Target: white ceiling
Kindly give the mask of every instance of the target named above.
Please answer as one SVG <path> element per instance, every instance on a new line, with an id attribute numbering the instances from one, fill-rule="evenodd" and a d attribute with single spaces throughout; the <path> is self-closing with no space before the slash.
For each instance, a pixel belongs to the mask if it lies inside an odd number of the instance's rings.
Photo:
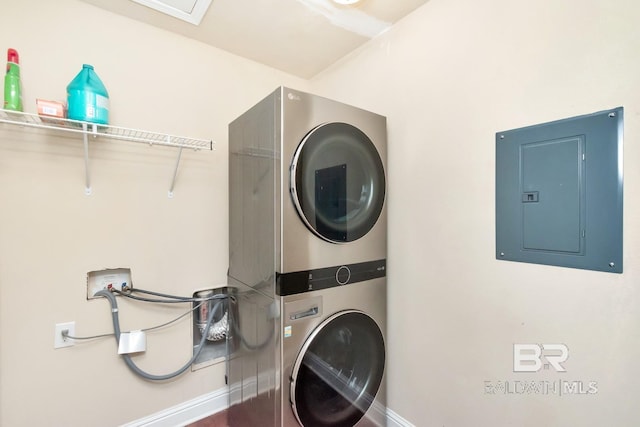
<path id="1" fill-rule="evenodd" d="M 429 0 L 362 0 L 354 6 L 341 6 L 330 0 L 214 0 L 198 26 L 159 12 L 130 0 L 80 0 L 112 12 L 177 33 L 303 78 L 312 77 L 378 34 Z"/>

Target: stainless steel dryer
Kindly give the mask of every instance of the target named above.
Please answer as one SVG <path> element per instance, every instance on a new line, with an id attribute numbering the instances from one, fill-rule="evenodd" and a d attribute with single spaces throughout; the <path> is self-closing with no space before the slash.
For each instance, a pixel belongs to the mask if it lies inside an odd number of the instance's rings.
<path id="1" fill-rule="evenodd" d="M 248 425 L 274 426 L 355 426 L 384 425 L 385 404 L 386 244 L 385 168 L 386 164 L 386 119 L 382 116 L 334 101 L 281 86 L 229 125 L 229 287 L 235 307 L 229 339 L 233 340 L 235 351 L 229 355 L 230 425 L 240 427 Z"/>
<path id="2" fill-rule="evenodd" d="M 230 173 L 230 258 L 229 275 L 247 284 L 256 283 L 276 271 L 280 274 L 386 259 L 386 207 L 385 203 L 386 131 L 386 117 L 325 98 L 281 87 L 231 123 L 229 127 Z"/>

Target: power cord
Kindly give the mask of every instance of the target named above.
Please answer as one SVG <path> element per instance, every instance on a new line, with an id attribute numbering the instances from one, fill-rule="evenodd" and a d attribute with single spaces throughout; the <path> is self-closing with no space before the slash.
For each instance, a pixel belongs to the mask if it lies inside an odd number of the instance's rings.
<path id="1" fill-rule="evenodd" d="M 142 329 L 142 331 L 147 332 L 158 329 L 162 328 L 176 322 L 196 310 L 206 302 L 202 302 L 197 305 L 188 311 L 187 311 L 176 318 L 160 325 L 155 326 Z M 89 340 L 101 338 L 114 336 L 114 333 L 109 333 L 91 336 L 81 337 L 73 336 L 69 335 L 69 330 L 65 328 L 61 333 L 64 339 L 68 338 L 74 340 Z"/>

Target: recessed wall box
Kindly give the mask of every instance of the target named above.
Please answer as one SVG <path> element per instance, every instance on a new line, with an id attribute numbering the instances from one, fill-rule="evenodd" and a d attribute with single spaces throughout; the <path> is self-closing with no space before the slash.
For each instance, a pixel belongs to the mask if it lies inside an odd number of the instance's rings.
<path id="1" fill-rule="evenodd" d="M 612 110 L 496 133 L 496 259 L 623 273 L 623 107 Z"/>
<path id="2" fill-rule="evenodd" d="M 128 268 L 118 268 L 114 269 L 107 269 L 89 272 L 87 274 L 87 299 L 101 298 L 95 296 L 95 293 L 102 290 L 110 290 L 114 289 L 120 291 L 133 287 L 131 276 L 131 270 Z"/>

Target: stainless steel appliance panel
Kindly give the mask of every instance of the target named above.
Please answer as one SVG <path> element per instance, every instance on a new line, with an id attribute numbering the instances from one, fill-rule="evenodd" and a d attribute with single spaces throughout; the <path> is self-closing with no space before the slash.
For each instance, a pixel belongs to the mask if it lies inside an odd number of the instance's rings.
<path id="1" fill-rule="evenodd" d="M 231 320 L 229 339 L 236 343 L 234 351 L 229 355 L 228 362 L 229 396 L 229 425 L 234 426 L 260 425 L 261 426 L 282 426 L 281 391 L 280 322 L 280 301 L 266 295 L 258 289 L 247 286 L 229 277 L 231 304 L 235 306 L 235 310 L 228 310 L 235 315 Z"/>
<path id="2" fill-rule="evenodd" d="M 262 283 L 273 283 L 279 257 L 280 237 L 280 210 L 278 200 L 280 200 L 280 144 L 276 142 L 275 135 L 279 133 L 280 125 L 279 97 L 277 92 L 271 94 L 234 121 L 229 126 L 229 276 L 252 287 Z"/>

